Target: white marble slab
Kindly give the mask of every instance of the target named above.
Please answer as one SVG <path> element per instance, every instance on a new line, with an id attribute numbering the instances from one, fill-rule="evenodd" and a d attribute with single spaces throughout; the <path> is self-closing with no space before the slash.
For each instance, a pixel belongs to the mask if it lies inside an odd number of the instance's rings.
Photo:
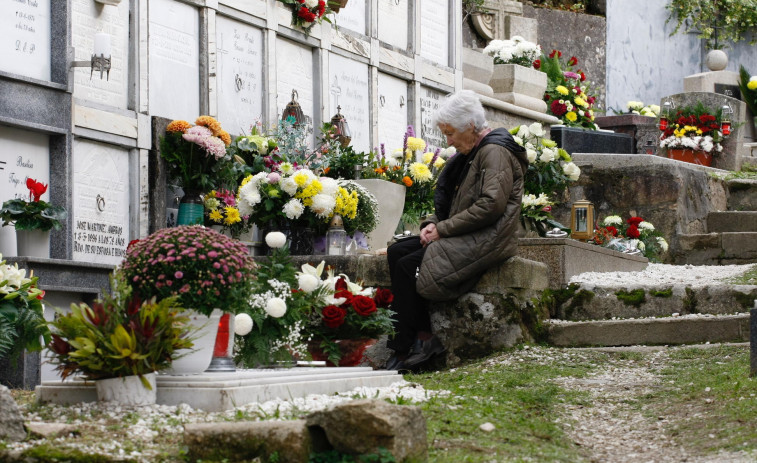
<path id="1" fill-rule="evenodd" d="M 364 35 L 367 35 L 367 30 L 366 26 L 367 22 L 366 0 L 349 0 L 347 6 L 341 9 L 334 17 L 333 21 L 338 28 L 346 28 Z"/>
<path id="2" fill-rule="evenodd" d="M 111 41 L 111 67 L 109 78 L 100 78 L 99 72 L 95 72 L 90 79 L 91 69 L 88 67 L 76 67 L 74 73 L 74 97 L 120 108 L 126 109 L 128 100 L 129 14 L 129 2 L 122 2 L 116 6 L 104 7 L 100 4 L 89 0 L 71 0 L 72 16 L 72 40 L 75 51 L 75 60 L 90 61 L 94 48 L 94 35 L 99 32 L 108 33 Z"/>
<path id="3" fill-rule="evenodd" d="M 391 153 L 395 148 L 402 148 L 403 140 L 408 124 L 408 89 L 406 81 L 383 73 L 379 73 L 378 80 L 378 133 L 379 139 L 377 144 L 384 143 L 387 153 Z"/>
<path id="4" fill-rule="evenodd" d="M 0 57 L 0 70 L 42 80 L 50 81 L 51 72 L 51 24 L 50 20 L 51 0 L 0 0 Z"/>
<path id="5" fill-rule="evenodd" d="M 129 154 L 128 150 L 105 144 L 82 139 L 75 139 L 73 146 L 73 208 L 72 212 L 73 260 L 86 262 L 118 265 L 122 260 L 129 241 L 130 205 L 129 200 Z"/>
<path id="6" fill-rule="evenodd" d="M 420 55 L 425 58 L 437 63 L 447 66 L 449 65 L 449 43 L 450 21 L 451 17 L 449 7 L 449 0 L 435 0 L 432 2 L 427 0 L 421 2 L 421 22 Z"/>
<path id="7" fill-rule="evenodd" d="M 409 3 L 405 0 L 376 0 L 378 3 L 378 37 L 381 41 L 404 50 L 408 48 L 408 23 Z"/>
<path id="8" fill-rule="evenodd" d="M 190 5 L 171 0 L 150 0 L 149 6 L 149 101 L 151 114 L 175 119 L 184 119 L 193 122 L 199 114 L 199 14 L 198 9 Z"/>
<path id="9" fill-rule="evenodd" d="M 225 130 L 236 135 L 250 132 L 250 126 L 257 120 L 262 120 L 263 104 L 263 35 L 261 29 L 218 15 L 216 27 L 217 35 L 217 76 L 218 118 Z"/>
<path id="10" fill-rule="evenodd" d="M 330 111 L 331 116 L 337 113 L 337 105 L 341 106 L 341 111 L 348 123 L 352 133 L 352 140 L 351 144 L 356 151 L 370 151 L 369 77 L 368 72 L 368 65 L 357 61 L 351 60 L 335 54 L 330 54 L 329 77 Z"/>
<path id="11" fill-rule="evenodd" d="M 432 123 L 433 116 L 438 109 L 440 103 L 446 94 L 427 87 L 421 87 L 420 105 L 421 107 L 421 128 L 420 133 L 422 138 L 427 142 L 427 151 L 433 151 L 432 148 L 441 148 L 446 147 L 446 140 L 437 126 Z"/>
<path id="12" fill-rule="evenodd" d="M 308 121 L 309 125 L 312 129 L 314 110 L 314 85 L 313 56 L 311 47 L 301 45 L 286 39 L 278 38 L 276 42 L 277 84 L 277 99 L 276 103 L 278 118 L 280 118 L 286 106 L 291 100 L 293 89 L 297 91 L 299 104 Z M 309 143 L 312 145 L 312 138 Z"/>
<path id="13" fill-rule="evenodd" d="M 19 198 L 29 201 L 29 191 L 26 185 L 26 178 L 32 178 L 39 182 L 49 185 L 49 137 L 44 134 L 0 125 L 0 203 L 10 199 Z M 41 196 L 42 200 L 49 201 L 49 190 Z"/>

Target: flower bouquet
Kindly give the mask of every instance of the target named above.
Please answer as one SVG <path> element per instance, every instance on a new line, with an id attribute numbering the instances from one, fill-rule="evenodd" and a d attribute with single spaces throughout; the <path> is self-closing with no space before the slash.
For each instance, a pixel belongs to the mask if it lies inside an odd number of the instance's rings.
<path id="1" fill-rule="evenodd" d="M 638 101 L 628 101 L 626 105 L 626 112 L 624 113 L 618 112 L 618 114 L 632 114 L 651 117 L 658 117 L 660 113 L 660 109 L 659 105 L 646 105 L 642 102 Z"/>
<path id="2" fill-rule="evenodd" d="M 41 196 L 47 191 L 48 186 L 28 177 L 26 184 L 29 191 L 29 202 L 22 199 L 12 199 L 4 202 L 0 211 L 0 218 L 3 226 L 13 223 L 16 230 L 34 230 L 49 231 L 53 228 L 59 231 L 62 227 L 62 223 L 67 217 L 67 211 L 62 206 L 55 206 L 41 200 Z"/>
<path id="3" fill-rule="evenodd" d="M 19 269 L 18 264 L 8 265 L 0 254 L 0 359 L 10 359 L 15 361 L 23 350 L 38 351 L 42 349 L 43 345 L 39 340 L 43 338 L 46 345 L 50 340 L 50 335 L 43 316 L 42 298 L 44 297 L 44 291 L 37 289 L 37 282 L 38 278 L 31 275 L 27 278 L 25 269 Z"/>
<path id="4" fill-rule="evenodd" d="M 206 226 L 220 226 L 223 230 L 228 232 L 233 238 L 238 239 L 243 233 L 247 233 L 253 225 L 248 216 L 242 216 L 237 208 L 236 197 L 233 192 L 223 189 L 214 190 L 204 196 L 205 218 L 205 222 Z"/>
<path id="5" fill-rule="evenodd" d="M 252 127 L 250 135 L 242 135 L 233 140 L 227 149 L 227 153 L 233 162 L 226 163 L 221 174 L 224 184 L 236 186 L 248 175 L 266 170 L 268 155 L 276 152 L 278 146 L 275 138 L 263 135 L 259 127 L 256 125 Z"/>
<path id="6" fill-rule="evenodd" d="M 638 250 L 651 261 L 656 262 L 660 253 L 668 252 L 668 244 L 660 232 L 655 229 L 654 225 L 640 217 L 631 217 L 625 221 L 618 215 L 608 216 L 602 221 L 602 225 L 595 230 L 593 243 L 623 252 L 634 252 Z"/>
<path id="7" fill-rule="evenodd" d="M 543 56 L 534 63 L 534 68 L 539 69 L 547 74 L 548 84 L 544 97 L 548 107 L 548 113 L 560 118 L 565 126 L 581 127 L 593 130 L 599 129 L 594 122 L 595 103 L 596 97 L 586 83 L 586 75 L 579 69 L 574 71 L 574 66 L 578 65 L 578 60 L 574 55 L 566 62 L 562 62 L 562 52 L 554 50 L 547 56 Z"/>
<path id="8" fill-rule="evenodd" d="M 483 53 L 493 57 L 495 64 L 515 64 L 530 68 L 542 53 L 541 47 L 534 43 L 530 42 L 519 36 L 514 36 L 510 40 L 493 40 L 484 48 Z"/>
<path id="9" fill-rule="evenodd" d="M 725 137 L 721 131 L 721 110 L 711 111 L 700 102 L 692 107 L 685 107 L 678 110 L 661 135 L 660 147 L 668 149 L 686 149 L 705 153 L 709 155 L 715 155 L 723 150 L 721 143 Z"/>
<path id="10" fill-rule="evenodd" d="M 330 20 L 325 16 L 331 12 L 326 0 L 277 0 L 289 7 L 292 11 L 292 24 L 301 27 L 307 34 L 315 23 L 325 20 L 330 23 Z"/>
<path id="11" fill-rule="evenodd" d="M 757 75 L 751 76 L 742 64 L 739 70 L 739 87 L 744 101 L 751 112 L 756 126 L 757 126 Z"/>
<path id="12" fill-rule="evenodd" d="M 529 166 L 525 176 L 524 192 L 528 194 L 537 195 L 545 194 L 548 199 L 560 194 L 570 183 L 578 180 L 580 175 L 580 168 L 573 163 L 569 154 L 563 148 L 558 148 L 556 142 L 545 137 L 546 132 L 540 123 L 536 122 L 528 126 L 522 125 L 509 130 L 516 142 L 526 149 Z"/>

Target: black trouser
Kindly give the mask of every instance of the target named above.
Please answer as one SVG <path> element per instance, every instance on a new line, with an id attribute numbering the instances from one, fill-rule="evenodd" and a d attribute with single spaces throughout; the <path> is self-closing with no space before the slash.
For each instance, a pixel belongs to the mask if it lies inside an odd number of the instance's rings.
<path id="1" fill-rule="evenodd" d="M 387 251 L 387 255 L 394 299 L 391 308 L 396 313 L 394 326 L 395 330 L 395 336 L 387 342 L 387 347 L 398 353 L 407 353 L 411 348 L 419 331 L 431 332 L 431 325 L 426 300 L 419 295 L 416 290 L 416 274 L 421 264 L 426 248 L 421 245 L 419 237 L 398 242 L 390 246 Z"/>

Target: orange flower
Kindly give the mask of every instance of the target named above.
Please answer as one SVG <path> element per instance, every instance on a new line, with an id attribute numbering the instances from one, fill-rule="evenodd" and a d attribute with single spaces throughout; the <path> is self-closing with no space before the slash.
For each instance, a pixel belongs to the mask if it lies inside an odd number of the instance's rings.
<path id="1" fill-rule="evenodd" d="M 412 179 L 408 176 L 404 176 L 406 177 L 403 177 L 402 182 L 404 183 L 406 187 L 411 187 L 413 183 Z"/>
<path id="2" fill-rule="evenodd" d="M 401 168 L 401 166 L 394 166 L 393 169 L 395 171 L 400 170 Z"/>
<path id="3" fill-rule="evenodd" d="M 222 129 L 220 124 L 217 120 L 210 116 L 199 116 L 195 122 L 197 125 L 204 126 L 211 130 L 214 136 L 220 136 Z"/>
<path id="4" fill-rule="evenodd" d="M 192 127 L 189 123 L 183 120 L 174 120 L 167 126 L 166 131 L 169 132 L 179 132 L 184 133 L 188 129 Z"/>
<path id="5" fill-rule="evenodd" d="M 223 141 L 226 146 L 229 146 L 231 143 L 231 137 L 229 133 L 224 130 L 220 130 L 218 137 Z"/>
<path id="6" fill-rule="evenodd" d="M 324 168 L 323 172 L 324 174 L 328 174 L 329 170 L 330 172 L 330 167 L 325 167 L 327 168 Z"/>

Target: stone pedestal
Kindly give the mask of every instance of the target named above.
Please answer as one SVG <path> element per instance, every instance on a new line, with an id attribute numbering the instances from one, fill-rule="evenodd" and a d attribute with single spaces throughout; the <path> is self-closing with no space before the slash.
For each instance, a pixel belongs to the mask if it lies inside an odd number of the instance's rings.
<path id="1" fill-rule="evenodd" d="M 724 94 L 724 90 L 731 90 L 734 97 L 738 96 L 740 93 L 738 85 L 739 83 L 739 76 L 738 72 L 721 70 L 723 71 L 711 71 L 692 75 L 684 78 L 684 92 L 704 92 Z"/>
<path id="2" fill-rule="evenodd" d="M 626 134 L 631 136 L 633 140 L 633 150 L 632 154 L 657 154 L 658 149 L 660 132 L 658 128 L 654 117 L 631 114 L 623 114 L 625 115 L 604 116 L 596 117 L 595 122 L 600 128 L 610 130 L 616 133 Z"/>
<path id="3" fill-rule="evenodd" d="M 553 126 L 551 129 L 551 138 L 556 142 L 558 146 L 566 150 L 569 154 L 578 153 L 626 154 L 632 154 L 634 150 L 633 136 L 627 134 L 619 133 L 602 132 L 579 128 L 560 126 Z"/>
<path id="4" fill-rule="evenodd" d="M 543 113 L 548 109 L 543 97 L 544 93 L 547 87 L 547 74 L 535 69 L 513 64 L 495 64 L 493 75 L 489 83 L 494 91 L 495 98 L 520 107 Z"/>

